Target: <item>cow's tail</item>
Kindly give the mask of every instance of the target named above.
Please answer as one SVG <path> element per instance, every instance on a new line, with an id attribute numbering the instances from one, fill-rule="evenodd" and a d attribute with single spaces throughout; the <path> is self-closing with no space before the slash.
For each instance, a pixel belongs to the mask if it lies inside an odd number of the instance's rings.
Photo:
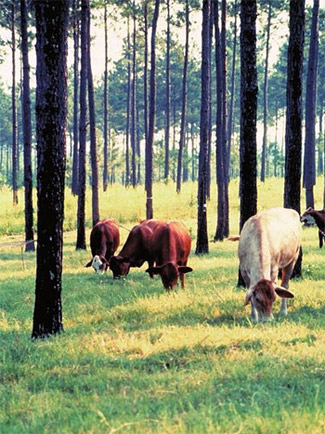
<path id="1" fill-rule="evenodd" d="M 234 235 L 236 236 L 232 236 L 228 237 L 228 240 L 231 241 L 239 241 L 240 237 L 240 235 Z"/>

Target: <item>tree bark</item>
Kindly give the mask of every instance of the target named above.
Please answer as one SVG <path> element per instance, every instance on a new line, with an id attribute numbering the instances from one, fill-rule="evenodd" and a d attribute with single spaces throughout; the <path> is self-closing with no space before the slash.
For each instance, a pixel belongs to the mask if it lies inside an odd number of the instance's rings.
<path id="1" fill-rule="evenodd" d="M 137 149 L 136 141 L 137 143 L 136 135 L 136 131 L 137 127 L 136 118 L 137 117 L 136 113 L 137 109 L 136 104 L 137 106 L 136 97 L 136 31 L 137 31 L 136 27 L 135 2 L 133 2 L 133 6 L 134 10 L 133 13 L 133 23 L 132 46 L 132 69 L 131 92 L 131 137 L 132 159 L 131 158 L 132 166 L 132 186 L 135 187 L 137 182 L 136 169 L 136 160 Z"/>
<path id="2" fill-rule="evenodd" d="M 210 101 L 211 95 L 210 88 L 211 73 L 210 68 L 211 64 L 210 60 L 211 56 L 210 33 L 211 0 L 203 0 L 202 11 L 203 18 L 202 23 L 202 56 L 201 79 L 201 103 L 200 126 L 200 140 L 199 163 L 198 198 L 197 233 L 196 254 L 204 254 L 209 252 L 207 224 L 207 206 L 206 202 L 207 194 L 207 179 L 206 179 L 208 159 L 208 153 L 210 105 Z"/>
<path id="3" fill-rule="evenodd" d="M 73 102 L 73 152 L 72 175 L 72 193 L 77 196 L 79 188 L 78 175 L 79 143 L 78 118 L 78 92 L 79 82 L 78 78 L 79 70 L 78 72 L 79 64 L 79 45 L 80 35 L 79 26 L 80 24 L 78 16 L 79 8 L 79 0 L 74 0 L 73 3 L 73 29 L 74 51 L 74 65 L 73 69 L 74 73 L 74 86 L 73 93 L 74 91 Z"/>
<path id="4" fill-rule="evenodd" d="M 24 180 L 25 218 L 25 251 L 35 251 L 34 243 L 33 220 L 32 177 L 31 144 L 32 139 L 31 130 L 31 113 L 30 90 L 30 71 L 28 51 L 28 8 L 26 0 L 21 0 L 20 4 L 21 22 L 21 47 L 23 66 L 22 112 L 23 120 L 24 159 Z"/>
<path id="5" fill-rule="evenodd" d="M 152 189 L 153 177 L 153 149 L 154 133 L 156 105 L 156 55 L 155 51 L 156 37 L 157 25 L 159 14 L 159 10 L 160 0 L 155 0 L 155 6 L 152 24 L 151 47 L 151 60 L 150 83 L 149 115 L 148 140 L 146 144 L 146 218 L 149 219 L 153 218 L 153 193 Z"/>
<path id="6" fill-rule="evenodd" d="M 166 0 L 167 16 L 167 20 L 166 43 L 166 96 L 165 119 L 165 152 L 164 173 L 164 178 L 166 182 L 169 177 L 169 147 L 170 125 L 170 0 Z"/>
<path id="7" fill-rule="evenodd" d="M 108 157 L 109 152 L 108 131 L 109 127 L 108 114 L 108 34 L 107 11 L 107 5 L 105 2 L 104 11 L 104 30 L 105 52 L 105 58 L 104 81 L 104 96 L 103 100 L 104 106 L 104 129 L 103 133 L 104 137 L 104 157 L 103 178 L 103 191 L 107 191 L 108 179 Z"/>
<path id="8" fill-rule="evenodd" d="M 67 0 L 48 1 L 44 0 L 34 1 L 36 21 L 36 42 L 37 65 L 36 76 L 37 84 L 36 107 L 38 164 L 37 179 L 38 201 L 38 234 L 35 302 L 33 322 L 32 338 L 45 338 L 63 331 L 62 316 L 61 291 L 63 231 L 64 199 L 65 157 L 67 101 L 67 36 L 69 5 Z"/>
<path id="9" fill-rule="evenodd" d="M 284 207 L 295 209 L 300 215 L 300 206 L 301 192 L 300 188 L 301 174 L 302 127 L 302 85 L 303 63 L 304 32 L 305 22 L 305 0 L 291 0 L 290 5 L 290 21 L 289 26 L 290 30 L 288 51 L 287 68 L 287 81 L 286 98 L 287 102 L 286 119 L 285 150 L 285 171 L 284 194 Z M 296 277 L 301 277 L 302 250 L 292 274 Z"/>
<path id="10" fill-rule="evenodd" d="M 126 186 L 128 186 L 130 182 L 130 160 L 129 156 L 130 152 L 129 146 L 130 132 L 130 106 L 131 84 L 131 77 L 130 54 L 130 34 L 129 17 L 127 17 L 127 104 L 126 111 L 127 109 L 126 118 L 126 146 L 125 161 L 126 165 L 125 182 Z"/>
<path id="11" fill-rule="evenodd" d="M 17 118 L 16 95 L 16 63 L 15 59 L 16 55 L 16 37 L 15 33 L 16 17 L 16 11 L 15 2 L 11 2 L 11 39 L 12 61 L 12 178 L 13 200 L 13 205 L 18 205 L 18 196 L 17 173 L 18 150 L 17 133 Z"/>

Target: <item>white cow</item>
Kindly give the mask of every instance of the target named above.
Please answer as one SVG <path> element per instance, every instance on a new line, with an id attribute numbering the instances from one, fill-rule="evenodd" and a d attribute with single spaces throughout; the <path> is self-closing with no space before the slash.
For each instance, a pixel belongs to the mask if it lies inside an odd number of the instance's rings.
<path id="1" fill-rule="evenodd" d="M 246 297 L 245 304 L 251 303 L 251 314 L 253 322 L 264 321 L 273 318 L 272 306 L 276 298 L 276 294 L 282 298 L 280 314 L 287 315 L 286 298 L 294 298 L 293 294 L 287 290 L 289 286 L 289 280 L 300 252 L 301 238 L 301 226 L 299 214 L 294 209 L 274 208 L 258 213 L 247 220 L 244 225 L 241 232 L 238 251 L 241 273 L 248 290 Z M 282 277 L 281 286 L 276 285 L 278 269 L 282 269 Z"/>

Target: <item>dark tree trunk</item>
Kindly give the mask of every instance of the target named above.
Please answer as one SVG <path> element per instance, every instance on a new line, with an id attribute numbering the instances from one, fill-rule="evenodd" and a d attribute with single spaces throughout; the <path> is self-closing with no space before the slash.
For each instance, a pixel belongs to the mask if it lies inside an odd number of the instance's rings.
<path id="1" fill-rule="evenodd" d="M 169 147 L 170 125 L 170 0 L 166 0 L 167 16 L 167 20 L 166 43 L 166 97 L 165 120 L 165 152 L 164 173 L 164 178 L 166 182 L 169 177 Z"/>
<path id="2" fill-rule="evenodd" d="M 156 103 L 156 55 L 155 50 L 157 25 L 159 14 L 159 10 L 160 0 L 155 0 L 155 6 L 152 24 L 151 47 L 151 60 L 150 83 L 149 115 L 148 140 L 146 144 L 146 195 L 147 193 L 146 202 L 146 218 L 148 219 L 153 218 L 153 194 L 152 190 L 153 176 L 153 146 L 154 134 Z"/>
<path id="3" fill-rule="evenodd" d="M 130 182 L 130 158 L 129 156 L 130 152 L 130 148 L 129 144 L 130 140 L 130 106 L 131 84 L 131 77 L 130 54 L 130 34 L 129 21 L 129 17 L 127 17 L 127 77 L 127 105 L 126 110 L 127 108 L 126 119 L 126 151 L 125 156 L 126 168 L 125 181 L 125 185 L 128 186 Z"/>
<path id="4" fill-rule="evenodd" d="M 36 19 L 37 88 L 36 103 L 38 170 L 37 175 L 38 203 L 38 233 L 37 254 L 36 291 L 32 334 L 32 338 L 45 338 L 63 331 L 62 316 L 61 293 L 63 230 L 64 197 L 66 116 L 67 112 L 67 34 L 69 7 L 68 0 L 60 0 L 54 1 L 39 0 L 34 2 Z"/>
<path id="5" fill-rule="evenodd" d="M 135 187 L 136 185 L 136 159 L 137 149 L 136 141 L 137 143 L 136 134 L 137 125 L 136 120 L 136 69 L 136 22 L 135 7 L 135 3 L 133 3 L 134 10 L 133 15 L 133 30 L 132 53 L 132 69 L 131 92 L 131 134 L 132 162 L 132 186 Z"/>
<path id="6" fill-rule="evenodd" d="M 189 38 L 189 29 L 190 25 L 189 16 L 189 0 L 186 0 L 185 5 L 185 18 L 186 22 L 185 39 L 185 49 L 184 58 L 182 90 L 182 107 L 181 118 L 180 135 L 178 157 L 177 174 L 176 187 L 176 191 L 179 193 L 181 189 L 182 175 L 182 169 L 183 151 L 185 143 L 186 125 L 186 119 L 187 97 L 187 86 L 188 64 Z"/>
<path id="7" fill-rule="evenodd" d="M 145 144 L 147 144 L 148 136 L 148 2 L 149 1 L 145 0 L 144 5 L 144 132 Z"/>
<path id="8" fill-rule="evenodd" d="M 268 91 L 268 72 L 269 56 L 270 34 L 271 25 L 272 7 L 271 0 L 269 0 L 268 7 L 268 19 L 267 23 L 266 46 L 265 62 L 264 73 L 264 82 L 263 105 L 263 143 L 262 147 L 261 168 L 261 182 L 265 182 L 266 173 L 265 172 L 266 160 L 267 138 L 268 113 L 268 103 L 267 99 Z"/>
<path id="9" fill-rule="evenodd" d="M 290 30 L 287 65 L 287 87 L 286 94 L 287 106 L 286 117 L 285 154 L 285 173 L 284 196 L 284 207 L 295 209 L 300 215 L 300 206 L 301 192 L 300 188 L 301 176 L 302 127 L 302 85 L 303 63 L 304 32 L 305 22 L 305 0 L 291 0 L 290 5 L 290 22 L 289 26 Z M 302 250 L 292 274 L 296 277 L 301 276 L 302 254 Z"/>
<path id="10" fill-rule="evenodd" d="M 91 178 L 92 184 L 92 216 L 93 226 L 99 221 L 100 217 L 99 213 L 98 178 L 97 148 L 96 137 L 95 103 L 94 98 L 94 92 L 92 70 L 91 64 L 90 43 L 90 5 L 89 0 L 87 0 L 88 17 L 87 22 L 88 54 L 87 58 L 88 62 L 88 92 L 89 112 L 90 134 L 90 148 L 91 164 L 92 174 Z"/>
<path id="11" fill-rule="evenodd" d="M 32 172 L 31 149 L 31 113 L 30 90 L 30 70 L 28 52 L 28 31 L 27 33 L 28 13 L 27 0 L 21 0 L 20 4 L 21 22 L 21 47 L 23 66 L 22 113 L 23 117 L 23 129 L 24 151 L 24 167 L 25 211 L 25 251 L 34 251 L 33 214 L 32 185 Z"/>
<path id="12" fill-rule="evenodd" d="M 304 164 L 304 182 L 303 182 L 306 192 L 306 208 L 310 207 L 314 208 L 314 194 L 313 189 L 316 182 L 316 165 L 315 158 L 316 140 L 315 136 L 316 114 L 316 92 L 317 74 L 318 52 L 318 24 L 319 0 L 314 0 L 309 51 L 306 88 L 306 105 L 305 110 L 306 122 Z"/>
<path id="13" fill-rule="evenodd" d="M 16 37 L 15 33 L 16 17 L 16 11 L 15 2 L 11 2 L 11 39 L 12 61 L 12 178 L 13 200 L 13 204 L 16 205 L 18 204 L 18 196 L 17 175 L 18 153 L 17 130 L 17 119 L 16 96 L 16 63 L 15 59 L 16 53 Z"/>
<path id="14" fill-rule="evenodd" d="M 73 29 L 74 51 L 74 86 L 73 93 L 74 91 L 73 102 L 73 152 L 72 175 L 72 193 L 77 196 L 79 188 L 78 175 L 79 144 L 78 117 L 78 93 L 79 81 L 78 77 L 79 73 L 79 45 L 80 35 L 79 26 L 80 22 L 78 17 L 79 15 L 79 0 L 73 0 Z"/>
<path id="15" fill-rule="evenodd" d="M 105 58 L 104 81 L 104 96 L 103 100 L 104 108 L 104 120 L 103 125 L 104 123 L 103 129 L 104 129 L 103 133 L 104 137 L 104 151 L 103 184 L 103 191 L 107 191 L 108 179 L 108 161 L 109 157 L 108 128 L 108 35 L 107 12 L 107 5 L 105 2 L 104 11 L 104 29 L 105 51 Z"/>
<path id="16" fill-rule="evenodd" d="M 207 206 L 206 202 L 207 194 L 207 179 L 206 179 L 208 159 L 209 123 L 210 113 L 210 100 L 211 96 L 210 87 L 211 73 L 210 69 L 211 65 L 210 59 L 211 59 L 210 17 L 211 11 L 211 0 L 203 0 L 202 11 L 203 16 L 202 27 L 202 56 L 201 79 L 201 103 L 200 126 L 200 140 L 199 163 L 198 198 L 197 236 L 196 254 L 203 254 L 209 252 L 207 225 Z"/>
<path id="17" fill-rule="evenodd" d="M 88 40 L 87 36 L 88 22 L 88 0 L 81 0 L 81 60 L 80 83 L 80 106 L 79 129 L 79 184 L 78 199 L 77 222 L 77 238 L 76 249 L 86 249 L 85 226 L 85 207 L 86 185 L 86 146 L 87 124 L 87 100 L 86 91 L 88 71 Z"/>
<path id="18" fill-rule="evenodd" d="M 231 77 L 230 94 L 229 108 L 228 112 L 229 116 L 228 115 L 227 138 L 227 146 L 229 159 L 228 162 L 228 167 L 230 159 L 231 151 L 231 144 L 233 125 L 233 108 L 234 104 L 235 86 L 235 75 L 236 65 L 237 43 L 237 0 L 235 0 L 234 8 L 235 14 L 233 34 L 233 38 L 232 61 Z M 228 174 L 228 180 L 229 178 L 229 172 Z"/>
<path id="19" fill-rule="evenodd" d="M 242 0 L 241 7 L 241 32 L 240 36 L 241 50 L 241 106 L 240 139 L 240 231 L 246 220 L 257 212 L 257 189 L 256 178 L 257 174 L 256 139 L 257 105 L 257 95 L 258 91 L 257 80 L 256 55 L 256 18 L 257 14 L 256 5 L 256 1 L 246 0 Z M 239 273 L 239 278 L 238 285 L 242 285 L 243 281 Z"/>

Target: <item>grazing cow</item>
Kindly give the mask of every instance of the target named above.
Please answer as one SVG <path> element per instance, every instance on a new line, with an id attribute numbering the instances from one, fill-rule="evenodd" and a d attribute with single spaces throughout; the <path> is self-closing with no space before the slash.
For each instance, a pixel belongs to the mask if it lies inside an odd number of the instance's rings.
<path id="1" fill-rule="evenodd" d="M 152 259 L 150 248 L 151 239 L 154 227 L 157 225 L 157 220 L 145 220 L 132 228 L 122 249 L 118 255 L 111 257 L 110 268 L 113 273 L 114 278 L 117 278 L 128 275 L 130 267 L 141 267 L 145 261 L 148 261 L 149 267 L 153 266 L 154 262 Z M 150 274 L 152 278 L 154 276 Z"/>
<path id="2" fill-rule="evenodd" d="M 105 272 L 109 266 L 111 258 L 119 245 L 120 239 L 119 230 L 118 226 L 116 222 L 112 220 L 102 220 L 97 223 L 93 228 L 90 235 L 90 242 L 91 250 L 93 258 L 86 264 L 86 268 L 92 266 L 96 272 L 100 271 Z"/>
<path id="3" fill-rule="evenodd" d="M 318 232 L 319 238 L 319 248 L 322 248 L 323 244 L 323 240 L 325 237 L 325 209 L 321 210 L 315 210 L 311 207 L 310 207 L 302 214 L 301 218 L 301 222 L 308 225 L 312 224 L 316 224 L 319 230 Z"/>
<path id="4" fill-rule="evenodd" d="M 280 312 L 283 316 L 287 314 L 286 298 L 294 298 L 293 294 L 287 290 L 289 286 L 289 281 L 297 259 L 299 255 L 301 239 L 301 227 L 299 214 L 295 210 L 282 208 L 272 208 L 258 213 L 247 220 L 243 226 L 239 240 L 238 252 L 240 263 L 240 270 L 248 291 L 246 296 L 245 305 L 251 302 L 251 314 L 253 322 L 264 321 L 273 318 L 272 307 L 277 295 L 281 297 L 282 301 Z M 282 277 L 281 286 L 275 285 L 279 269 L 282 269 Z"/>
<path id="5" fill-rule="evenodd" d="M 187 266 L 187 262 L 191 247 L 191 240 L 189 232 L 183 224 L 177 221 L 171 221 L 167 222 L 160 222 L 154 227 L 151 243 L 151 253 L 156 265 L 148 268 L 146 271 L 152 274 L 160 274 L 165 289 L 169 290 L 175 287 L 179 276 L 183 289 L 185 286 L 184 274 L 192 271 L 192 268 Z"/>

